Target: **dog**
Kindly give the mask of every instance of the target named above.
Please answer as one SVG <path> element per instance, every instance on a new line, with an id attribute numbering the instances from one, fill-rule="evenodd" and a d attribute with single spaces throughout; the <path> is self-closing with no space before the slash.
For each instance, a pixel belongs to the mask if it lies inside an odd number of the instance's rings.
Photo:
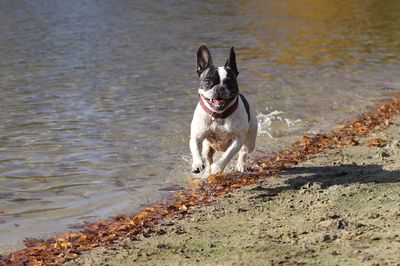
<path id="1" fill-rule="evenodd" d="M 248 154 L 254 150 L 256 140 L 258 125 L 255 109 L 249 101 L 240 93 L 237 78 L 239 73 L 237 68 L 235 51 L 232 46 L 229 57 L 224 67 L 215 67 L 213 64 L 211 54 L 207 46 L 201 45 L 197 52 L 197 73 L 200 79 L 200 86 L 198 90 L 199 100 L 194 112 L 193 119 L 191 123 L 190 144 L 190 148 L 192 155 L 192 173 L 200 173 L 205 167 L 204 176 L 206 177 L 210 174 L 221 174 L 230 160 L 239 152 L 238 160 L 236 166 L 237 171 L 241 172 L 245 172 L 245 161 Z M 223 152 L 222 156 L 214 163 L 213 156 L 216 151 Z"/>

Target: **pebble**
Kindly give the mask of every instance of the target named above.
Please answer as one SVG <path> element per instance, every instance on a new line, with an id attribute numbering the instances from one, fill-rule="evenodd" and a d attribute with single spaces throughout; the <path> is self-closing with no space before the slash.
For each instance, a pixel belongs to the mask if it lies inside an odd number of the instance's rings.
<path id="1" fill-rule="evenodd" d="M 377 236 L 372 236 L 371 235 L 370 240 L 376 241 L 381 239 L 381 237 Z"/>

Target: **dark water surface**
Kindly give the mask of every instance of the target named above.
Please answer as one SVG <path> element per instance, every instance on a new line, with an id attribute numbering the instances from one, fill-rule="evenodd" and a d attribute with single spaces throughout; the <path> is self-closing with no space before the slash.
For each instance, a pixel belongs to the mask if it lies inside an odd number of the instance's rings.
<path id="1" fill-rule="evenodd" d="M 383 100 L 400 88 L 400 2 L 387 0 L 365 1 L 296 0 L 278 1 L 99 1 L 92 0 L 46 1 L 0 1 L 0 248 L 4 253 L 20 246 L 24 237 L 46 237 L 67 229 L 67 224 L 101 219 L 120 213 L 130 213 L 165 196 L 165 189 L 174 184 L 183 184 L 192 178 L 188 145 L 189 127 L 196 100 L 195 52 L 200 44 L 208 44 L 217 64 L 224 64 L 231 46 L 236 46 L 241 90 L 255 102 L 260 123 L 258 152 L 275 150 L 286 145 L 304 134 L 328 130 Z"/>

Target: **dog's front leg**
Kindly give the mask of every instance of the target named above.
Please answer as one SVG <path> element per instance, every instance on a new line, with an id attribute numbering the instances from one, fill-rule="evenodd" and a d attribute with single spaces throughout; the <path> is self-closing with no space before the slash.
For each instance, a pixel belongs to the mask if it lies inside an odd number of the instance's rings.
<path id="1" fill-rule="evenodd" d="M 238 153 L 242 146 L 244 142 L 241 138 L 237 137 L 233 141 L 226 151 L 223 154 L 219 160 L 211 165 L 211 174 L 217 174 L 222 173 L 225 168 L 227 164 L 232 158 L 234 155 Z"/>
<path id="2" fill-rule="evenodd" d="M 202 147 L 202 143 L 204 140 L 204 136 L 191 136 L 190 143 L 190 148 L 192 155 L 193 160 L 192 163 L 192 172 L 195 173 L 200 173 L 201 170 L 204 169 L 204 166 L 201 155 Z"/>

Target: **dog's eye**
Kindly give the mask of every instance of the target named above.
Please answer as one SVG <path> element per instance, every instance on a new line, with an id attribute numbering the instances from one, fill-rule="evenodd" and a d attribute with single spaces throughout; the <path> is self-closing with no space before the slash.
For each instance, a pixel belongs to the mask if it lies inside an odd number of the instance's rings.
<path id="1" fill-rule="evenodd" d="M 212 85 L 212 81 L 209 79 L 205 79 L 201 82 L 203 87 L 210 87 Z"/>

